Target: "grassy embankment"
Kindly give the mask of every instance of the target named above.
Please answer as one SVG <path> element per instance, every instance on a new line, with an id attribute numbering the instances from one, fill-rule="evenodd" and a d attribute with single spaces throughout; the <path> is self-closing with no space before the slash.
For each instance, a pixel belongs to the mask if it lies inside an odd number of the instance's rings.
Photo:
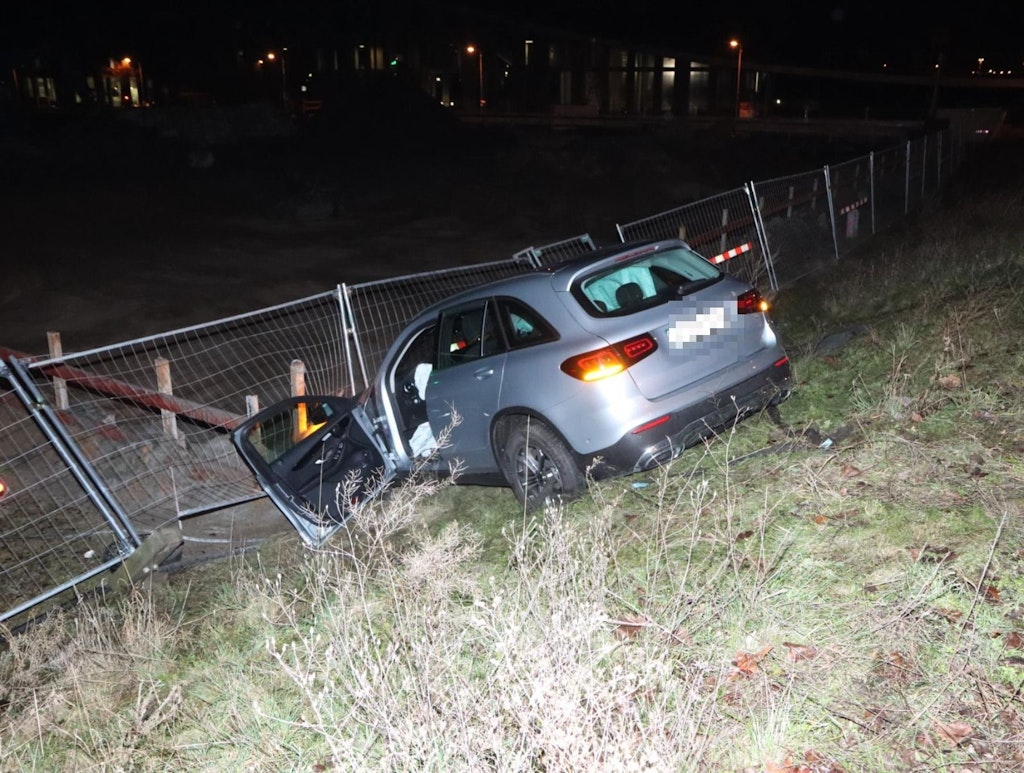
<path id="1" fill-rule="evenodd" d="M 756 417 L 657 474 L 598 484 L 585 499 L 535 518 L 518 513 L 508 491 L 422 484 L 401 490 L 321 552 L 306 551 L 292 535 L 268 543 L 254 556 L 157 578 L 116 604 L 87 604 L 11 640 L 0 656 L 0 769 L 52 771 L 617 770 L 803 771 L 1024 770 L 1024 505 L 1024 186 L 1003 168 L 1000 189 L 958 188 L 913 223 L 877 238 L 858 256 L 779 294 L 775 314 L 794 358 L 800 386 L 775 421 Z M 826 333 L 856 331 L 837 349 L 815 349 Z"/>

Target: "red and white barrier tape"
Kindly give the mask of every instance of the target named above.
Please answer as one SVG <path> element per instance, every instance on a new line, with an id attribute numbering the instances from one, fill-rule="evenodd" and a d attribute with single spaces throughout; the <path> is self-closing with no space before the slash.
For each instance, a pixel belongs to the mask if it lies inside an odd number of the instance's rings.
<path id="1" fill-rule="evenodd" d="M 722 263 L 752 249 L 752 243 L 746 243 L 744 244 L 721 253 L 709 259 L 711 263 L 715 264 Z"/>
<path id="2" fill-rule="evenodd" d="M 868 199 L 867 197 L 864 197 L 844 207 L 839 210 L 839 214 L 845 214 L 867 203 Z"/>

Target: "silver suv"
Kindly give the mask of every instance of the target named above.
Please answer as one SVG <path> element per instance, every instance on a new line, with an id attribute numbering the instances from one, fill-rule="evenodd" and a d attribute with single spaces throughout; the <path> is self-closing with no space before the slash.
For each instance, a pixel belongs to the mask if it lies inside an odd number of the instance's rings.
<path id="1" fill-rule="evenodd" d="M 604 248 L 577 260 L 466 291 L 420 313 L 390 347 L 371 387 L 357 398 L 318 396 L 284 400 L 248 420 L 233 435 L 238 448 L 276 504 L 307 536 L 343 519 L 353 504 L 378 492 L 393 477 L 420 467 L 445 474 L 457 462 L 460 482 L 508 485 L 527 509 L 581 492 L 587 473 L 595 478 L 634 473 L 664 464 L 715 431 L 788 396 L 792 381 L 790 363 L 767 314 L 768 304 L 750 284 L 722 272 L 680 240 L 669 240 Z"/>

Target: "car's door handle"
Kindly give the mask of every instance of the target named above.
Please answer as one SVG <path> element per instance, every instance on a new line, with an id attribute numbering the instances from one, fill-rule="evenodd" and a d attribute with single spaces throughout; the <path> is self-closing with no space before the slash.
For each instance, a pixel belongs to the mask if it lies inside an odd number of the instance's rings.
<path id="1" fill-rule="evenodd" d="M 486 379 L 494 375 L 494 371 L 493 367 L 488 367 L 475 371 L 473 374 L 476 379 L 481 381 Z"/>

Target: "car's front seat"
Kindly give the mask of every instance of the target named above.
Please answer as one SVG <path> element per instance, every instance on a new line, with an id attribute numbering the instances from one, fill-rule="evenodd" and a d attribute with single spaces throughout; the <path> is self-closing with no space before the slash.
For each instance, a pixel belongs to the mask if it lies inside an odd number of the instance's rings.
<path id="1" fill-rule="evenodd" d="M 619 308 L 629 308 L 640 304 L 643 300 L 644 296 L 640 285 L 635 282 L 628 282 L 616 288 L 615 297 Z"/>

